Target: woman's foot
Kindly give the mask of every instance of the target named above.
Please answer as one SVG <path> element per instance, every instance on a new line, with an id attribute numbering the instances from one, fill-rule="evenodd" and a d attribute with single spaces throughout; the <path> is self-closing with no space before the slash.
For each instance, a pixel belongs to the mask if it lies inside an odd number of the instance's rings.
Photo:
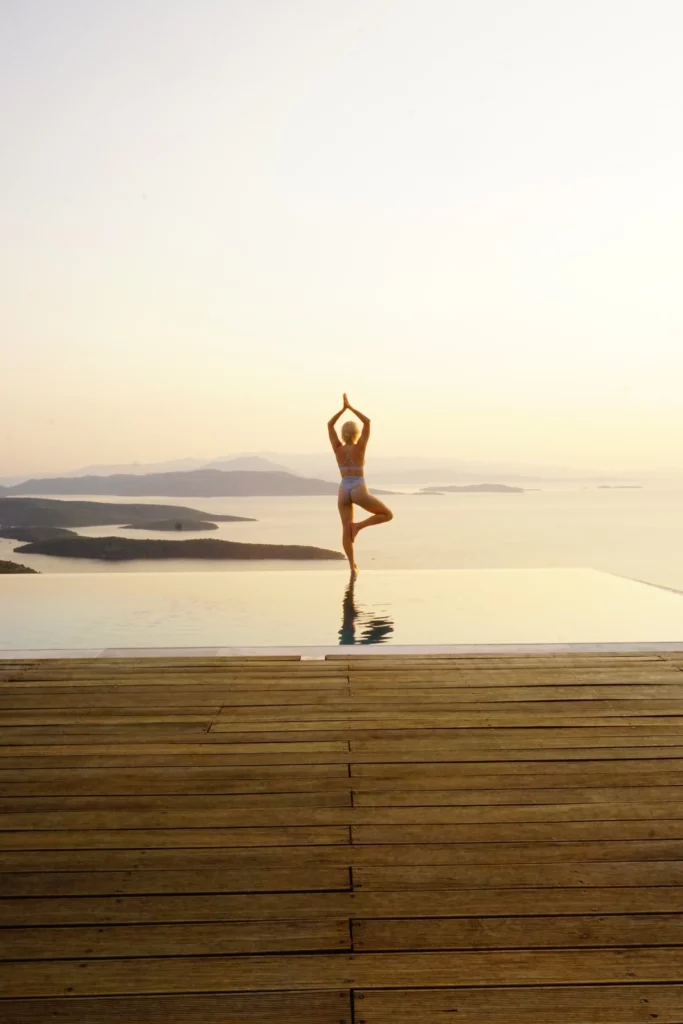
<path id="1" fill-rule="evenodd" d="M 358 533 L 361 528 L 361 523 L 352 523 L 350 527 L 351 533 L 351 542 L 354 543 Z"/>

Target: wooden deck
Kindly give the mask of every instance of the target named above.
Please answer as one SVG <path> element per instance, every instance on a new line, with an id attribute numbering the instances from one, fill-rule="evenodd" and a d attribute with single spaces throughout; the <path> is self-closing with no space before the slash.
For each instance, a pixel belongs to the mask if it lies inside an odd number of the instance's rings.
<path id="1" fill-rule="evenodd" d="M 683 1014 L 683 654 L 343 658 L 316 662 L 291 659 L 218 659 L 0 662 L 1 915 L 0 1018 L 7 1024 L 257 1024 L 681 1024 Z"/>

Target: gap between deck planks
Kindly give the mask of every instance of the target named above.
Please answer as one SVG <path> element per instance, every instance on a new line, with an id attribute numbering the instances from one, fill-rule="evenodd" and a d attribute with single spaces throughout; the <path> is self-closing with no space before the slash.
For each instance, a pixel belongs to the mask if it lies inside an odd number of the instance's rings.
<path id="1" fill-rule="evenodd" d="M 170 1024 L 192 1019 L 215 1021 L 383 1024 L 399 1020 L 433 1024 L 456 1011 L 461 1024 L 542 1020 L 552 1024 L 636 1024 L 657 1014 L 660 1024 L 683 1020 L 683 879 L 679 865 L 683 851 L 683 654 L 335 657 L 323 662 L 257 659 L 123 659 L 3 664 L 0 676 L 0 943 L 3 1020 L 27 1024 L 50 1019 L 117 1024 L 135 1013 Z"/>

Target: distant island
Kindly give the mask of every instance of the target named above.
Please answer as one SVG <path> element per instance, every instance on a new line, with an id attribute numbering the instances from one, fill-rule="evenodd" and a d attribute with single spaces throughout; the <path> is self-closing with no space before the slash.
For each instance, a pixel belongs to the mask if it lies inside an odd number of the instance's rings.
<path id="1" fill-rule="evenodd" d="M 0 574 L 38 574 L 36 570 L 15 562 L 3 560 L 0 560 Z"/>
<path id="2" fill-rule="evenodd" d="M 89 476 L 67 478 L 33 479 L 6 489 L 5 494 L 88 494 L 126 496 L 169 496 L 198 497 L 335 495 L 339 486 L 331 482 L 301 477 L 285 472 L 238 471 L 230 472 L 214 469 L 203 469 L 186 472 L 155 473 L 140 475 Z"/>
<path id="3" fill-rule="evenodd" d="M 613 485 L 604 484 L 600 485 L 599 484 L 597 489 L 642 489 L 642 485 L 627 485 L 629 484 Z"/>
<path id="4" fill-rule="evenodd" d="M 150 504 L 132 504 L 14 497 L 0 499 L 0 536 L 24 543 L 15 551 L 60 557 L 98 559 L 104 561 L 123 561 L 141 559 L 212 559 L 235 560 L 277 559 L 308 560 L 343 560 L 344 555 L 336 551 L 311 546 L 244 543 L 208 538 L 173 540 L 83 536 L 66 527 L 71 526 L 116 525 L 122 528 L 173 532 L 215 530 L 218 522 L 250 522 L 254 520 L 228 515 L 217 515 L 181 506 Z M 22 568 L 3 571 L 34 571 Z"/>
<path id="5" fill-rule="evenodd" d="M 164 519 L 160 520 L 129 524 L 119 528 L 124 529 L 151 530 L 157 531 L 182 532 L 214 530 L 219 529 L 215 522 L 190 519 Z"/>
<path id="6" fill-rule="evenodd" d="M 4 526 L 0 525 L 0 537 L 30 543 L 56 539 L 64 537 L 72 537 L 77 536 L 76 532 L 59 527 L 18 527 Z"/>
<path id="7" fill-rule="evenodd" d="M 429 494 L 450 492 L 448 493 L 524 493 L 524 488 L 494 483 L 484 483 L 482 484 L 460 485 L 454 485 L 422 488 L 420 493 Z"/>
<path id="8" fill-rule="evenodd" d="M 187 507 L 162 504 L 129 504 L 109 502 L 73 501 L 44 498 L 0 497 L 0 527 L 77 527 L 106 525 L 141 524 L 172 518 L 184 521 L 213 522 L 251 522 L 255 520 L 239 516 L 214 514 Z"/>
<path id="9" fill-rule="evenodd" d="M 201 559 L 224 560 L 344 560 L 345 556 L 341 552 L 310 546 L 241 543 L 208 538 L 178 541 L 138 539 L 119 537 L 89 537 L 74 535 L 29 543 L 14 550 L 20 553 L 49 555 L 61 557 L 93 559 L 116 562 L 143 559 Z"/>

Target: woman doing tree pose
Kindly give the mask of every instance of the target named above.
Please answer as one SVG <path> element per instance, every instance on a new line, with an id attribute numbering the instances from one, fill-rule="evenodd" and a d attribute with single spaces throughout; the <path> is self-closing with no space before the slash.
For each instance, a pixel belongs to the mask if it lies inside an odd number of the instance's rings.
<path id="1" fill-rule="evenodd" d="M 364 476 L 365 453 L 370 434 L 370 419 L 350 405 L 345 393 L 343 408 L 328 421 L 329 438 L 337 460 L 341 475 L 341 481 L 338 497 L 338 506 L 343 528 L 343 547 L 349 561 L 351 572 L 354 576 L 359 572 L 354 555 L 354 542 L 359 531 L 367 527 L 390 522 L 394 515 L 385 504 L 368 492 Z M 353 420 L 343 423 L 340 439 L 335 428 L 336 422 L 348 408 L 362 422 L 362 432 Z M 367 519 L 353 523 L 353 508 L 354 504 L 371 513 Z"/>

